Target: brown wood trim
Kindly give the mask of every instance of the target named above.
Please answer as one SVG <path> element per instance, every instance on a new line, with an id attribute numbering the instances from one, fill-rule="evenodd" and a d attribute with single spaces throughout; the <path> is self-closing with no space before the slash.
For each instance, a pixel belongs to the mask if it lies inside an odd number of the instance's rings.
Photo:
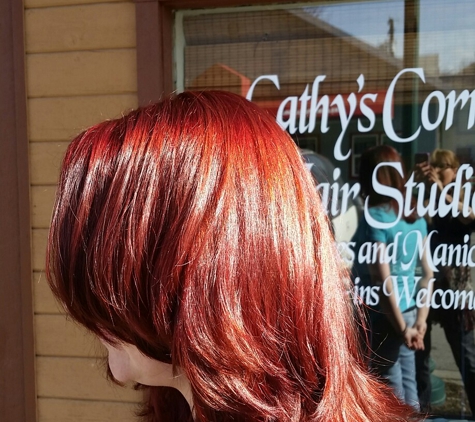
<path id="1" fill-rule="evenodd" d="M 269 0 L 257 0 L 259 1 L 251 0 L 246 1 L 238 0 L 157 0 L 165 6 L 175 9 L 188 9 L 218 7 L 247 6 L 276 4 L 283 3 L 287 4 L 296 3 L 301 3 L 306 1 L 292 0 L 283 1 Z"/>
<path id="2" fill-rule="evenodd" d="M 172 42 L 173 21 L 172 10 L 155 0 L 150 1 L 136 1 L 136 8 L 137 46 L 137 63 L 138 95 L 139 105 L 145 105 L 151 102 L 156 102 L 164 95 L 171 93 L 173 89 L 172 54 L 173 49 Z"/>
<path id="3" fill-rule="evenodd" d="M 33 316 L 31 282 L 30 215 L 26 97 L 24 64 L 25 60 L 23 26 L 23 2 L 16 0 L 5 0 L 0 2 L 0 73 L 0 155 L 0 337 L 0 413 L 2 421 L 31 422 L 36 421 L 36 399 L 34 361 Z"/>
<path id="4" fill-rule="evenodd" d="M 285 3 L 292 3 L 292 1 L 260 0 L 249 0 L 245 3 L 241 0 L 135 0 L 136 17 L 138 98 L 139 105 L 145 105 L 157 101 L 165 95 L 169 94 L 174 90 L 173 71 L 173 11 L 188 8 L 223 7 Z"/>

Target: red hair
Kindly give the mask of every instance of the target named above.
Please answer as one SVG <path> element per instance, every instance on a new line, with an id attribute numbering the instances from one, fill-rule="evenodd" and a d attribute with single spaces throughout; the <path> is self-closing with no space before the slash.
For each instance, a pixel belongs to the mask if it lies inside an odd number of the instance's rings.
<path id="1" fill-rule="evenodd" d="M 182 367 L 192 386 L 195 421 L 407 421 L 412 410 L 397 401 L 387 388 L 368 375 L 359 347 L 354 314 L 343 280 L 344 275 L 318 195 L 293 141 L 269 115 L 245 99 L 230 93 L 209 91 L 200 93 L 187 92 L 132 112 L 120 119 L 104 122 L 85 131 L 71 143 L 64 159 L 49 237 L 46 274 L 56 296 L 75 320 L 106 340 L 133 344 L 149 357 Z M 161 401 L 162 388 L 149 389 L 150 421 L 191 420 L 191 413 L 173 393 L 168 404 Z"/>

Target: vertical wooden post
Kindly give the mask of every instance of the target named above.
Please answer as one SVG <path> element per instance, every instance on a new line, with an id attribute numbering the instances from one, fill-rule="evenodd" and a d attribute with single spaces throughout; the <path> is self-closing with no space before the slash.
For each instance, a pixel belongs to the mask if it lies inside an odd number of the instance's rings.
<path id="1" fill-rule="evenodd" d="M 36 404 L 34 358 L 33 319 L 31 284 L 30 219 L 28 154 L 25 74 L 24 65 L 23 2 L 15 0 L 5 0 L 0 2 L 0 73 L 0 156 L 0 420 L 7 422 L 34 422 L 36 418 Z"/>
<path id="2" fill-rule="evenodd" d="M 172 52 L 173 48 L 172 43 L 173 20 L 172 9 L 164 5 L 157 0 L 136 0 L 137 44 L 137 63 L 138 95 L 139 105 L 145 105 L 151 102 L 155 102 L 165 95 L 170 94 L 173 90 Z"/>

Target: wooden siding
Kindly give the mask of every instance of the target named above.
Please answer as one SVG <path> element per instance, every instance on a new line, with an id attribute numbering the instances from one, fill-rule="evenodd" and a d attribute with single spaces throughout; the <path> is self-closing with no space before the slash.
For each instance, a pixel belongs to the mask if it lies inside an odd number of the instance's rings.
<path id="1" fill-rule="evenodd" d="M 105 95 L 82 96 L 62 97 L 30 98 L 28 103 L 29 133 L 30 142 L 37 141 L 60 141 L 69 140 L 82 130 L 102 120 L 116 116 L 122 112 L 137 106 L 137 98 L 135 93 L 123 94 L 112 93 Z"/>
<path id="2" fill-rule="evenodd" d="M 76 399 L 96 401 L 111 401 L 137 403 L 137 391 L 113 385 L 105 379 L 105 364 L 101 359 L 95 358 L 89 358 L 37 357 L 37 390 L 39 398 L 49 398 Z"/>
<path id="3" fill-rule="evenodd" d="M 80 421 L 89 422 L 101 422 L 105 421 L 122 422 L 131 422 L 131 409 L 135 411 L 135 406 L 129 403 L 107 402 L 100 402 L 77 400 L 68 400 L 65 407 L 65 400 L 61 399 L 42 398 L 38 400 L 38 411 L 39 419 L 43 422 L 76 422 Z"/>
<path id="4" fill-rule="evenodd" d="M 137 107 L 137 85 L 135 23 L 135 7 L 132 2 L 119 1 L 25 0 L 25 24 L 30 174 L 32 270 L 38 411 L 38 422 L 81 422 L 132 421 L 142 394 L 130 388 L 117 387 L 105 379 L 104 348 L 90 333 L 65 317 L 61 307 L 55 300 L 50 290 L 44 274 L 46 242 L 61 161 L 71 139 L 86 128 L 103 120 L 120 116 L 125 111 Z"/>
<path id="5" fill-rule="evenodd" d="M 60 305 L 55 299 L 49 287 L 44 273 L 40 271 L 33 271 L 32 278 L 32 287 L 34 303 L 33 304 L 35 316 L 43 314 L 60 314 L 62 310 Z"/>
<path id="6" fill-rule="evenodd" d="M 60 7 L 91 4 L 104 3 L 126 2 L 130 2 L 130 0 L 103 0 L 99 1 L 95 0 L 24 0 L 24 4 L 26 9 L 34 8 L 55 7 Z"/>
<path id="7" fill-rule="evenodd" d="M 25 23 L 28 28 L 26 39 L 27 53 L 37 53 L 103 49 L 105 45 L 109 49 L 135 48 L 135 12 L 133 3 L 118 3 L 112 4 L 103 3 L 97 4 L 64 8 L 60 7 L 41 9 L 30 9 L 25 12 Z"/>
<path id="8" fill-rule="evenodd" d="M 60 165 L 64 154 L 68 145 L 68 142 L 52 142 L 32 143 L 30 139 L 30 182 L 32 186 L 53 186 L 54 189 L 58 180 Z M 36 207 L 42 207 L 43 197 L 40 196 L 37 200 Z"/>
<path id="9" fill-rule="evenodd" d="M 27 55 L 27 86 L 29 98 L 40 97 L 59 97 L 83 95 L 104 95 L 114 93 L 118 94 L 136 92 L 136 58 L 134 49 L 68 52 L 54 53 L 36 53 Z"/>

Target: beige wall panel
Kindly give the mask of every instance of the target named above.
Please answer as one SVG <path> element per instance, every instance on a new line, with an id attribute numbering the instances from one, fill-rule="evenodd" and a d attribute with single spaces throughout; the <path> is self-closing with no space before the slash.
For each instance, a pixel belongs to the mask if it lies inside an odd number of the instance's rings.
<path id="1" fill-rule="evenodd" d="M 138 103 L 137 94 L 132 94 L 97 96 L 62 98 L 37 98 L 28 100 L 29 134 L 30 141 L 63 141 L 70 140 L 81 131 L 90 126 L 106 119 L 114 118 L 120 116 L 123 112 L 137 107 Z"/>
<path id="2" fill-rule="evenodd" d="M 32 185 L 54 185 L 58 182 L 60 168 L 66 149 L 69 144 L 68 142 L 44 142 L 40 143 L 30 143 L 30 181 Z"/>
<path id="3" fill-rule="evenodd" d="M 92 357 L 101 356 L 105 357 L 107 354 L 104 348 L 94 335 L 84 328 L 63 315 L 35 315 L 35 348 L 37 356 L 58 356 L 81 357 Z"/>
<path id="4" fill-rule="evenodd" d="M 59 399 L 50 399 L 44 398 L 38 400 L 38 422 L 131 422 L 139 420 L 135 416 L 138 406 L 134 403 L 101 402 L 87 401 L 79 401 Z"/>
<path id="5" fill-rule="evenodd" d="M 25 14 L 26 38 L 26 49 L 27 53 L 69 51 L 121 48 L 130 48 L 135 47 L 135 8 L 133 3 L 100 3 L 102 4 L 36 9 L 27 10 Z"/>
<path id="6" fill-rule="evenodd" d="M 69 96 L 115 94 L 124 93 L 132 93 L 137 91 L 136 54 L 136 49 L 123 49 L 119 50 L 110 50 L 37 54 L 30 54 L 26 56 L 27 76 L 27 89 L 28 97 L 46 97 Z"/>
<path id="7" fill-rule="evenodd" d="M 32 186 L 30 190 L 31 204 L 31 220 L 32 228 L 48 228 L 50 223 L 55 198 L 56 186 Z"/>
<path id="8" fill-rule="evenodd" d="M 24 0 L 25 8 L 48 7 L 53 6 L 68 6 L 84 4 L 96 3 L 100 2 L 97 0 Z M 100 0 L 101 3 L 110 2 L 118 2 L 131 1 L 129 0 Z"/>
<path id="9" fill-rule="evenodd" d="M 47 229 L 34 229 L 31 231 L 32 235 L 32 262 L 33 270 L 38 271 L 44 270 L 45 266 L 46 247 L 47 243 L 48 231 Z"/>
<path id="10" fill-rule="evenodd" d="M 44 272 L 40 272 L 36 271 L 32 275 L 34 310 L 35 314 L 43 313 L 46 314 L 59 314 L 64 311 L 61 306 L 56 300 L 50 289 Z"/>
<path id="11" fill-rule="evenodd" d="M 37 357 L 36 362 L 37 374 L 37 393 L 40 398 L 46 397 L 51 398 L 97 400 L 127 402 L 137 402 L 141 400 L 142 393 L 131 388 L 118 387 L 105 379 L 105 364 L 101 359 L 91 358 Z"/>

